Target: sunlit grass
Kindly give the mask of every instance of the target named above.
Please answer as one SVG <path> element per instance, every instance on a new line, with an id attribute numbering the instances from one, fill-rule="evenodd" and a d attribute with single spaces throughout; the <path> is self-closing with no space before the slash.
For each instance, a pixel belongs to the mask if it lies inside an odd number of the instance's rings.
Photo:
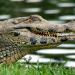
<path id="1" fill-rule="evenodd" d="M 62 65 L 58 66 L 60 65 L 54 64 L 55 65 L 48 64 L 44 65 L 46 64 L 36 64 L 36 66 L 33 64 L 26 65 L 28 64 L 26 64 L 16 63 L 14 64 L 9 64 L 11 65 L 4 64 L 0 64 L 0 75 L 75 75 L 75 68 L 67 68 Z"/>

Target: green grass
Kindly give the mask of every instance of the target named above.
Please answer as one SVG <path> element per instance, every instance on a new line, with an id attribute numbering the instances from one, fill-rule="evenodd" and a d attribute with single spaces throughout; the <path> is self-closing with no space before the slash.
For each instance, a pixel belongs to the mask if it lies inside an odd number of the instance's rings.
<path id="1" fill-rule="evenodd" d="M 44 65 L 46 64 L 38 64 L 37 62 L 36 66 L 37 66 L 36 68 L 35 65 L 32 64 L 28 65 L 28 66 L 27 68 L 27 64 L 24 64 L 16 63 L 14 64 L 9 64 L 11 65 L 4 64 L 0 64 L 0 75 L 75 75 L 75 68 L 67 68 L 62 65 L 58 66 L 60 65 L 54 64 L 55 65 L 48 64 Z"/>

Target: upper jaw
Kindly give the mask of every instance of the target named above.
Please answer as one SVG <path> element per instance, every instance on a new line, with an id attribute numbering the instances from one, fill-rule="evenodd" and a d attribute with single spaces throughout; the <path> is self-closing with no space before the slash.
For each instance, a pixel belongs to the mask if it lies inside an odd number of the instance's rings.
<path id="1" fill-rule="evenodd" d="M 70 30 L 71 30 L 75 31 L 75 27 L 72 23 L 72 27 L 68 24 L 70 23 L 66 24 L 61 24 L 63 25 L 59 24 L 55 25 L 57 24 L 51 24 L 46 20 L 41 17 L 42 16 L 36 15 L 29 15 L 31 16 L 24 17 L 14 18 L 6 20 L 0 23 L 2 23 L 2 28 L 0 25 L 0 30 L 4 29 L 2 30 L 4 30 L 5 27 L 5 32 L 7 30 L 11 31 L 9 30 L 13 30 L 13 31 L 17 29 L 22 29 L 27 27 L 36 28 L 34 29 L 38 28 L 44 31 L 47 30 L 48 31 L 49 29 L 52 33 L 52 31 L 57 32 L 63 32 L 68 28 Z M 65 29 L 65 27 L 66 27 L 66 28 Z"/>

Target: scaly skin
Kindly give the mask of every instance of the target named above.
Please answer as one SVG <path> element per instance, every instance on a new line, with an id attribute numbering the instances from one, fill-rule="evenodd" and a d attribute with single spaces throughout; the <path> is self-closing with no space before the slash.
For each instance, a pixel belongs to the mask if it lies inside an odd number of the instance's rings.
<path id="1" fill-rule="evenodd" d="M 9 63 L 14 62 L 19 59 L 23 57 L 25 55 L 33 51 L 33 49 L 29 49 L 25 51 L 23 48 L 23 43 L 27 45 L 27 44 L 29 45 L 34 44 L 38 44 L 39 46 L 43 43 L 40 43 L 40 41 L 43 37 L 45 41 L 46 42 L 42 42 L 45 44 L 53 43 L 58 43 L 59 41 L 60 32 L 61 33 L 66 32 L 66 30 L 73 31 L 74 33 L 75 29 L 75 26 L 73 22 L 71 23 L 62 24 L 63 25 L 59 24 L 51 24 L 46 20 L 41 17 L 42 16 L 34 15 L 30 15 L 32 16 L 24 17 L 14 18 L 3 21 L 0 21 L 0 62 L 5 63 Z M 43 47 L 43 45 L 40 47 L 38 48 L 49 48 L 49 45 L 45 47 L 45 45 Z M 35 38 L 35 40 L 33 39 L 33 41 L 29 39 L 32 39 L 30 38 Z M 70 24 L 71 24 L 73 25 L 71 26 Z M 34 41 L 35 43 L 32 42 Z M 54 47 L 56 46 L 55 44 Z M 73 38 L 75 38 L 74 36 Z M 35 50 L 37 50 L 36 48 Z M 61 38 L 62 40 L 62 37 Z"/>

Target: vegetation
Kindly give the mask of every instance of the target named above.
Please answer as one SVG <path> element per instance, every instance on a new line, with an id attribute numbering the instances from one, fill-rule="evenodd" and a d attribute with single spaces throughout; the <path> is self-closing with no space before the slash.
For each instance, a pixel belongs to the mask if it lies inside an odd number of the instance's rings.
<path id="1" fill-rule="evenodd" d="M 46 65 L 41 64 L 40 66 L 38 62 L 36 66 L 32 64 L 29 65 L 25 64 L 16 63 L 14 64 L 9 64 L 11 65 L 4 64 L 0 64 L 0 75 L 75 75 L 75 68 L 67 68 L 62 65 L 60 65 L 60 66 L 55 64 L 55 65 L 48 64 Z"/>

